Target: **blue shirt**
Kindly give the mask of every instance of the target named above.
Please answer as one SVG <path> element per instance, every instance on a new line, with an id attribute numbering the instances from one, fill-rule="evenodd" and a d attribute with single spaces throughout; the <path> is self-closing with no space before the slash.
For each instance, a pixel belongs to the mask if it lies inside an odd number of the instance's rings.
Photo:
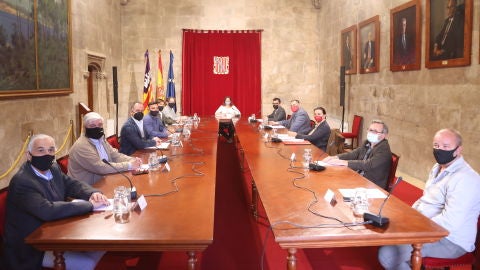
<path id="1" fill-rule="evenodd" d="M 475 249 L 475 241 L 477 229 L 477 223 L 480 212 L 480 177 L 476 171 L 475 172 L 461 156 L 444 170 L 438 174 L 440 168 L 440 164 L 435 164 L 431 171 L 422 197 L 413 204 L 413 207 L 426 216 L 430 218 L 436 223 L 450 232 L 446 238 L 469 253 Z"/>
<path id="2" fill-rule="evenodd" d="M 157 116 L 153 116 L 149 113 L 144 117 L 143 122 L 143 127 L 150 136 L 154 137 L 163 138 L 167 138 L 168 136 L 168 132 L 163 123 L 161 119 Z"/>

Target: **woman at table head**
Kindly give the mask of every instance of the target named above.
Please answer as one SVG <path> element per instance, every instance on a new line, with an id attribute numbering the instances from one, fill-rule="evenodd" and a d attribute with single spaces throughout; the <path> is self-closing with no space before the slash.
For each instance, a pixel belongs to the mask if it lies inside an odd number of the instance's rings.
<path id="1" fill-rule="evenodd" d="M 235 105 L 234 105 L 230 96 L 226 96 L 224 99 L 223 104 L 219 106 L 220 107 L 216 110 L 215 115 L 217 117 L 225 117 L 227 118 L 238 117 L 242 114 L 241 113 Z"/>

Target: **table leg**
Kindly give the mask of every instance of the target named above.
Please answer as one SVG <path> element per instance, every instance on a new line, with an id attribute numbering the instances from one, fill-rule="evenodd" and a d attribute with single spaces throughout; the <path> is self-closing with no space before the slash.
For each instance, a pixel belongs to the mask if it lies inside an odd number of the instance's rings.
<path id="1" fill-rule="evenodd" d="M 297 251 L 297 249 L 295 248 L 290 248 L 288 249 L 287 264 L 287 270 L 296 270 L 296 263 L 297 259 L 295 255 L 295 254 Z"/>
<path id="2" fill-rule="evenodd" d="M 62 251 L 53 251 L 54 257 L 55 257 L 54 262 L 54 269 L 57 270 L 65 270 L 66 268 L 65 261 L 63 256 L 64 252 Z"/>
<path id="3" fill-rule="evenodd" d="M 258 202 L 258 193 L 257 188 L 254 181 L 252 179 L 251 187 L 252 185 L 252 204 L 251 206 L 254 218 L 257 219 L 258 219 L 258 212 L 257 208 Z"/>
<path id="4" fill-rule="evenodd" d="M 187 269 L 190 270 L 194 270 L 197 260 L 195 251 L 189 251 L 187 252 L 188 258 L 188 262 Z"/>
<path id="5" fill-rule="evenodd" d="M 411 259 L 412 270 L 420 270 L 421 268 L 422 260 L 421 249 L 423 244 L 412 244 L 413 249 Z"/>

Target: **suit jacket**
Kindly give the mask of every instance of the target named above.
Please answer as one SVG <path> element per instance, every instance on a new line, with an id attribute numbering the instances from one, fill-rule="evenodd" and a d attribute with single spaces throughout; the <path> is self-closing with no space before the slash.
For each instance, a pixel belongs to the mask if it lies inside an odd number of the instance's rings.
<path id="1" fill-rule="evenodd" d="M 350 152 L 344 153 L 337 156 L 343 160 L 348 160 L 348 167 L 354 170 L 364 172 L 364 177 L 368 179 L 384 189 L 387 189 L 388 182 L 388 178 L 392 161 L 392 155 L 388 141 L 385 139 L 374 146 L 368 158 L 364 161 L 364 157 L 370 144 L 367 140 L 363 144 L 363 145 Z"/>
<path id="2" fill-rule="evenodd" d="M 92 185 L 102 178 L 104 174 L 116 173 L 117 171 L 103 162 L 94 144 L 86 136 L 82 135 L 74 144 L 69 151 L 68 175 L 75 179 L 85 182 Z M 100 141 L 103 146 L 108 157 L 108 161 L 119 171 L 127 171 L 129 167 L 129 162 L 132 158 L 121 153 L 120 153 L 108 143 L 105 140 L 103 136 Z"/>
<path id="3" fill-rule="evenodd" d="M 155 117 L 150 114 L 147 114 L 143 119 L 143 126 L 145 131 L 149 134 L 154 137 L 163 138 L 167 138 L 168 136 L 168 132 L 163 122 L 160 118 L 159 116 L 155 116 Z"/>
<path id="4" fill-rule="evenodd" d="M 353 61 L 352 56 L 351 47 L 348 47 L 347 44 L 344 44 L 343 51 L 343 59 L 344 63 L 343 63 L 345 67 L 345 70 L 349 70 L 353 68 Z"/>
<path id="5" fill-rule="evenodd" d="M 126 155 L 130 155 L 134 153 L 137 149 L 143 149 L 147 147 L 151 147 L 156 145 L 156 142 L 153 140 L 151 138 L 146 130 L 144 130 L 144 137 L 142 137 L 141 133 L 139 128 L 133 119 L 130 116 L 123 126 L 121 130 L 120 145 L 120 152 Z"/>
<path id="6" fill-rule="evenodd" d="M 175 112 L 174 109 L 170 108 L 169 106 L 165 106 L 162 111 L 163 115 L 166 117 L 170 118 L 175 121 L 177 121 L 179 117 Z"/>
<path id="7" fill-rule="evenodd" d="M 162 121 L 164 126 L 171 125 L 174 123 L 176 123 L 174 122 L 176 121 L 171 118 L 167 116 L 162 112 L 164 111 L 159 111 L 159 117 Z"/>
<path id="8" fill-rule="evenodd" d="M 284 126 L 291 131 L 298 132 L 296 133 L 303 134 L 309 134 L 307 133 L 311 130 L 310 123 L 310 119 L 307 112 L 302 108 L 299 108 L 298 111 L 293 113 L 290 119 L 281 121 L 280 120 L 279 124 Z"/>
<path id="9" fill-rule="evenodd" d="M 368 40 L 365 44 L 364 49 L 364 56 L 362 60 L 362 64 L 363 68 L 370 68 L 375 66 L 375 41 L 371 41 L 371 46 L 370 50 L 371 60 L 373 61 L 367 61 L 368 52 L 369 47 L 368 45 L 369 41 Z"/>
<path id="10" fill-rule="evenodd" d="M 321 123 L 317 124 L 317 125 L 314 129 L 313 133 L 309 135 L 298 134 L 297 133 L 296 138 L 308 140 L 309 141 L 317 147 L 321 149 L 322 151 L 326 152 L 326 150 L 331 131 L 330 127 L 326 121 L 322 121 Z"/>
<path id="11" fill-rule="evenodd" d="M 413 64 L 415 61 L 415 41 L 414 36 L 408 33 L 405 36 L 405 45 L 404 47 L 403 40 L 403 34 L 399 34 L 396 38 L 394 50 L 394 64 L 401 65 Z"/>
<path id="12" fill-rule="evenodd" d="M 441 60 L 448 59 L 459 58 L 463 57 L 464 37 L 464 12 L 463 8 L 459 6 L 456 11 L 453 17 L 453 21 L 445 38 L 445 41 L 442 43 L 446 30 L 447 26 L 449 22 L 449 18 L 445 19 L 442 29 L 435 39 L 435 43 L 437 44 L 438 48 L 444 50 L 444 53 L 440 55 L 432 58 L 435 60 Z"/>
<path id="13" fill-rule="evenodd" d="M 25 162 L 11 180 L 7 197 L 6 208 L 6 216 L 4 240 L 3 266 L 7 269 L 26 270 L 41 269 L 43 257 L 43 252 L 25 243 L 24 239 L 45 222 L 56 220 L 78 215 L 82 215 L 92 211 L 93 206 L 88 200 L 91 194 L 98 191 L 87 184 L 73 179 L 62 173 L 58 165 L 54 164 L 51 169 L 53 179 L 49 181 L 39 177 L 35 173 L 32 168 L 30 162 Z M 64 200 L 68 197 L 86 200 L 79 202 L 68 202 Z M 55 192 L 50 191 L 52 185 Z"/>
<path id="14" fill-rule="evenodd" d="M 283 107 L 279 106 L 278 108 L 274 110 L 271 114 L 267 116 L 269 121 L 273 121 L 277 122 L 279 121 L 286 120 L 286 113 Z"/>

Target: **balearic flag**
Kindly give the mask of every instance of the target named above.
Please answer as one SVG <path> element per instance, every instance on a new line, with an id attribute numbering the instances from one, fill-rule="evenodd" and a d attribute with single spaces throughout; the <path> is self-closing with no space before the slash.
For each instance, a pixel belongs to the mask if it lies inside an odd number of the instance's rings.
<path id="1" fill-rule="evenodd" d="M 165 91 L 163 77 L 163 71 L 161 55 L 161 50 L 159 50 L 158 53 L 158 68 L 157 77 L 156 96 L 156 100 L 161 99 L 165 100 L 166 94 L 165 96 Z"/>
<path id="2" fill-rule="evenodd" d="M 148 104 L 152 99 L 152 95 L 151 76 L 150 71 L 149 54 L 148 50 L 147 50 L 144 55 L 145 60 L 146 58 L 146 63 L 144 79 L 143 96 L 144 115 L 149 112 L 148 111 Z"/>
<path id="3" fill-rule="evenodd" d="M 174 57 L 172 51 L 170 51 L 170 59 L 168 76 L 168 80 L 167 89 L 166 98 L 173 97 L 175 98 L 175 85 L 173 67 L 173 63 Z M 176 104 L 175 105 L 174 109 L 175 113 L 177 111 Z"/>

